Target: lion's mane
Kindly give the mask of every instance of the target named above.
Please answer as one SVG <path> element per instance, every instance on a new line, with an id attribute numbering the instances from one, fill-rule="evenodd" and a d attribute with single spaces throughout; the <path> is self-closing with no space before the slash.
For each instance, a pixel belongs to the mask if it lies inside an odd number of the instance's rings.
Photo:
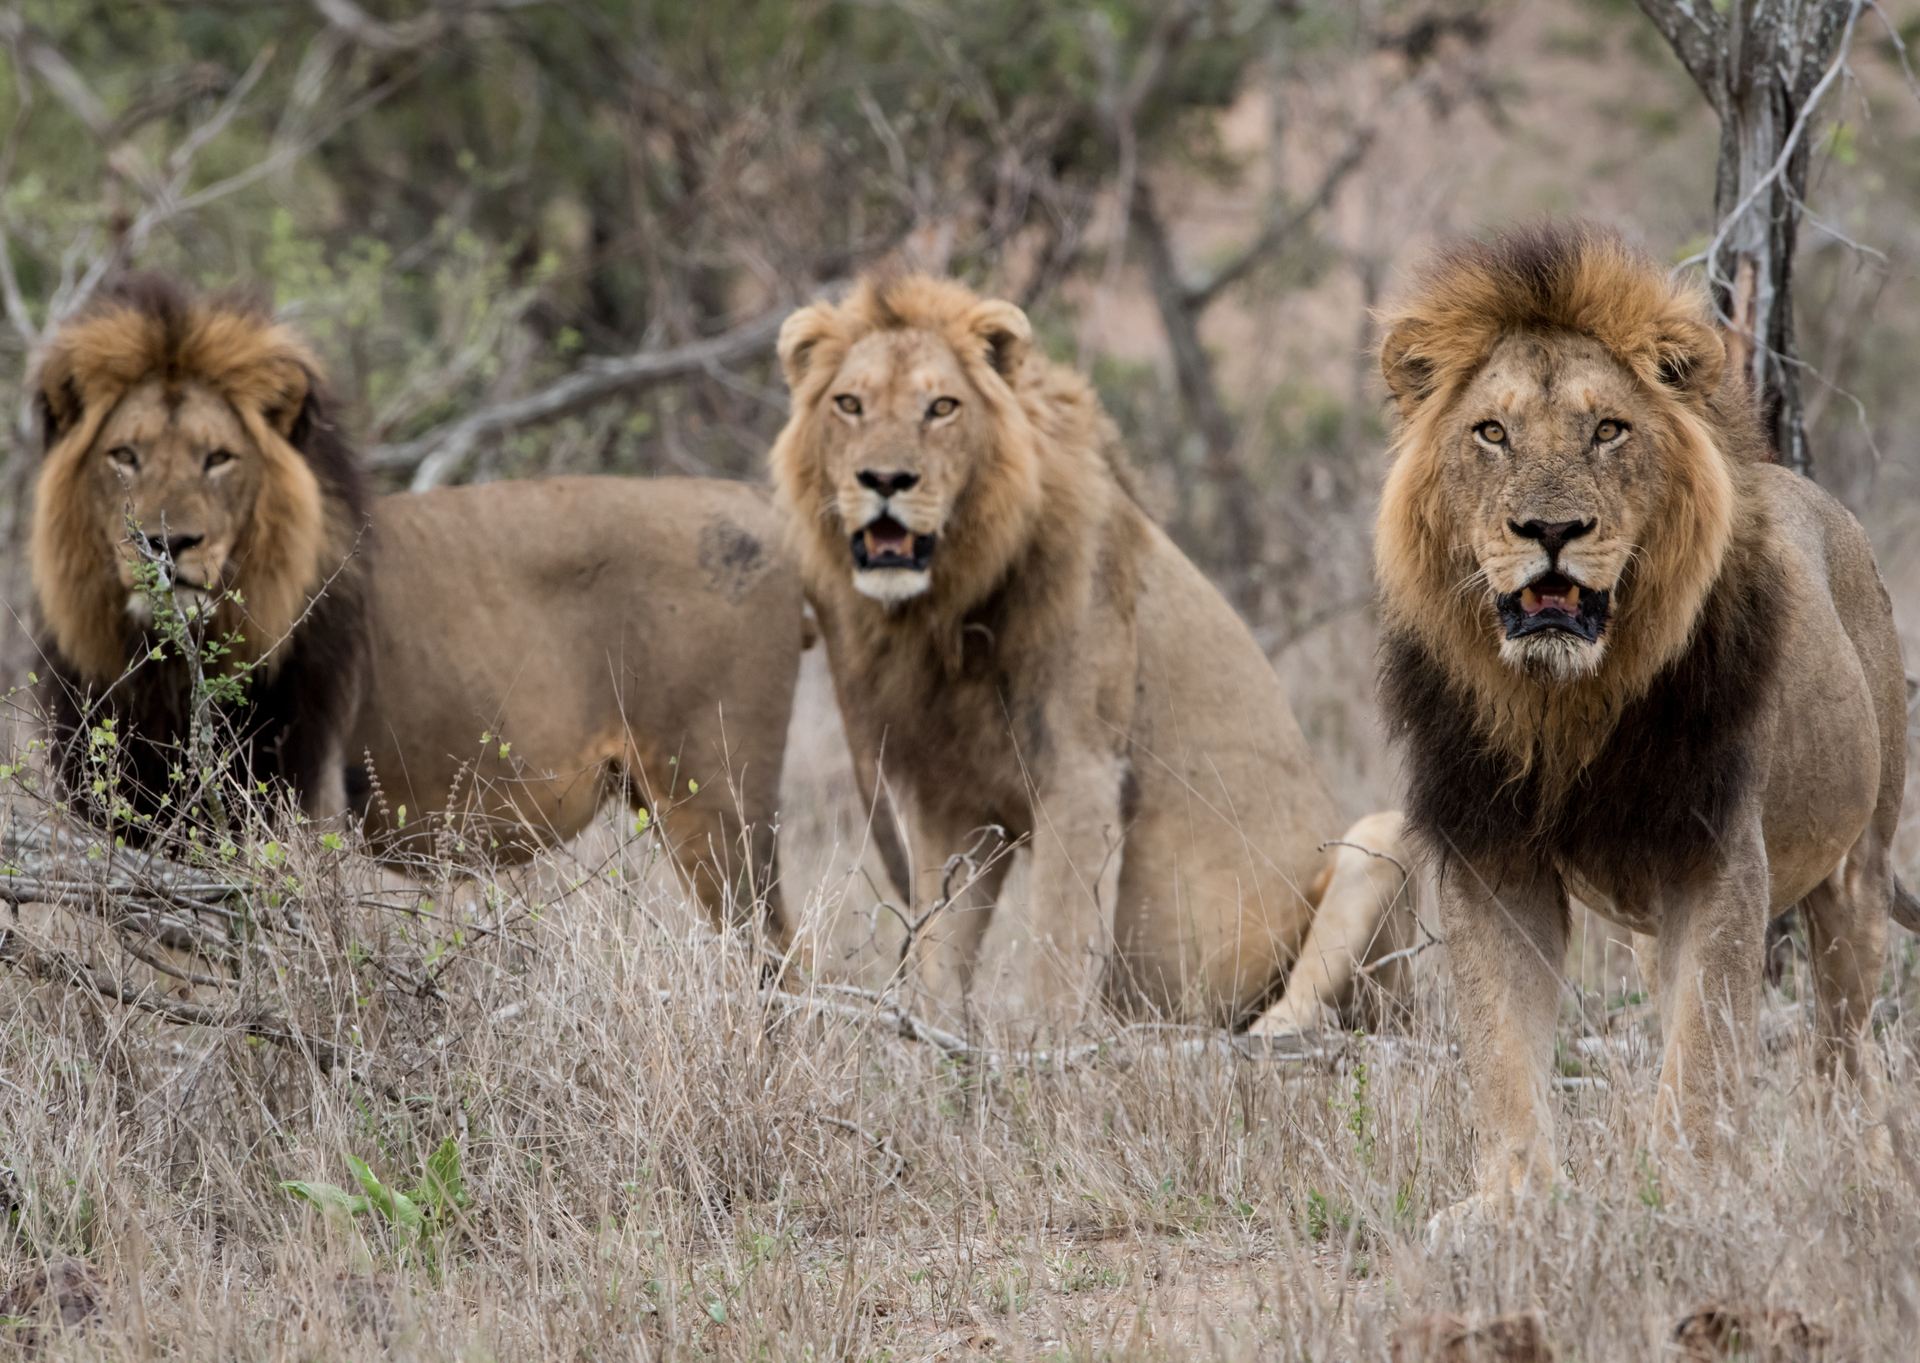
<path id="1" fill-rule="evenodd" d="M 321 778 L 320 763 L 352 712 L 365 656 L 365 547 L 367 495 L 361 466 L 333 423 L 319 363 L 291 330 L 274 324 L 262 304 L 237 294 L 197 297 L 166 276 L 131 276 L 55 335 L 37 370 L 37 397 L 45 443 L 33 519 L 31 559 L 43 653 L 52 672 L 45 696 L 67 767 L 78 757 L 77 731 L 91 705 L 103 703 L 138 740 L 126 749 L 141 807 L 161 795 L 186 729 L 188 674 L 178 660 L 127 670 L 152 647 L 105 548 L 121 535 L 120 509 L 89 494 L 83 468 L 103 422 L 127 393 L 148 381 L 203 385 L 227 401 L 259 449 L 264 472 L 250 523 L 235 544 L 235 575 L 212 623 L 213 633 L 236 638 L 227 665 L 250 667 L 248 705 L 231 718 L 245 737 L 253 776 L 281 776 L 302 791 Z"/>
<path id="2" fill-rule="evenodd" d="M 1743 488 L 1743 466 L 1767 454 L 1743 381 L 1723 377 L 1725 353 L 1702 294 L 1607 232 L 1580 226 L 1546 226 L 1447 247 L 1389 322 L 1381 362 L 1402 417 L 1379 515 L 1375 562 L 1387 632 L 1379 684 L 1390 724 L 1409 747 L 1413 779 L 1408 808 L 1415 826 L 1471 856 L 1550 847 L 1565 855 L 1610 854 L 1593 840 L 1627 837 L 1653 874 L 1694 863 L 1751 774 L 1746 729 L 1773 676 L 1776 575 L 1764 550 L 1767 526 Z M 1638 417 L 1660 451 L 1668 485 L 1617 591 L 1606 659 L 1594 674 L 1548 687 L 1502 662 L 1493 596 L 1478 577 L 1466 527 L 1442 489 L 1450 410 L 1505 335 L 1568 332 L 1593 337 L 1638 380 L 1644 402 Z"/>

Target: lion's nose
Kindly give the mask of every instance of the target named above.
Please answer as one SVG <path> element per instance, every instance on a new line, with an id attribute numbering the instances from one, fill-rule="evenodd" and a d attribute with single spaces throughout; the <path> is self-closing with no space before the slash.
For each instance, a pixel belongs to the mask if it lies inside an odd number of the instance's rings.
<path id="1" fill-rule="evenodd" d="M 159 539 L 149 536 L 143 536 L 149 553 L 174 561 L 189 550 L 202 543 L 204 535 L 176 535 Z"/>
<path id="2" fill-rule="evenodd" d="M 1518 536 L 1539 541 L 1552 560 L 1567 543 L 1590 533 L 1597 527 L 1597 520 L 1544 522 L 1537 520 L 1530 520 L 1522 524 L 1509 523 L 1510 530 Z"/>
<path id="3" fill-rule="evenodd" d="M 885 498 L 914 487 L 921 479 L 917 473 L 901 471 L 882 473 L 871 470 L 863 470 L 857 474 L 857 480 L 860 485 L 876 492 Z"/>

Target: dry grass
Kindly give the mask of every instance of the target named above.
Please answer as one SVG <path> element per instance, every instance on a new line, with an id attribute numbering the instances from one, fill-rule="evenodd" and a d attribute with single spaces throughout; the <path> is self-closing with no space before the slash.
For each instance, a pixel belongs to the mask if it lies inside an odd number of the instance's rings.
<path id="1" fill-rule="evenodd" d="M 1092 1062 L 1055 1068 L 1019 1057 L 1058 1038 L 989 1005 L 973 1039 L 1003 1052 L 998 1067 L 954 1062 L 824 983 L 769 1001 L 740 943 L 714 939 L 654 862 L 651 841 L 608 827 L 563 857 L 508 878 L 409 885 L 307 835 L 253 875 L 303 917 L 304 931 L 263 932 L 241 957 L 238 985 L 196 994 L 230 1016 L 265 1007 L 352 1057 L 324 1075 L 305 1053 L 223 1027 L 173 1027 L 60 982 L 0 978 L 0 1103 L 15 1285 L 50 1263 L 83 1323 L 61 1331 L 20 1291 L 6 1330 L 49 1356 L 222 1358 L 1386 1358 L 1394 1330 L 1424 1315 L 1536 1312 L 1565 1360 L 1659 1358 L 1680 1319 L 1705 1304 L 1796 1310 L 1834 1336 L 1827 1358 L 1909 1358 L 1919 1304 L 1920 1193 L 1901 1159 L 1875 1161 L 1866 1118 L 1814 1074 L 1805 1019 L 1785 994 L 1770 996 L 1767 1042 L 1735 1124 L 1738 1159 L 1707 1175 L 1654 1170 L 1641 1152 L 1654 1074 L 1644 1009 L 1570 988 L 1562 1026 L 1567 1183 L 1553 1198 L 1523 1209 L 1508 1235 L 1457 1258 L 1427 1255 L 1417 1228 L 1470 1186 L 1471 1127 L 1463 1071 L 1448 1050 L 1442 972 L 1428 970 L 1415 1020 L 1311 1062 L 1251 1056 L 1204 1034 L 1133 1032 Z M 869 944 L 856 822 L 816 778 L 796 772 L 788 873 L 806 878 L 821 975 L 872 980 L 885 948 Z M 448 1135 L 457 1140 L 472 1203 L 423 1241 L 370 1216 L 330 1219 L 283 1190 L 286 1179 L 354 1185 L 349 1155 L 404 1188 Z M 1896 1115 L 1920 1098 L 1915 1047 L 1896 1002 L 1909 996 L 1910 966 L 1891 981 L 1883 1039 Z M 96 959 L 129 979 L 150 977 L 96 941 Z M 57 937 L 77 920 L 28 915 L 20 923 Z"/>

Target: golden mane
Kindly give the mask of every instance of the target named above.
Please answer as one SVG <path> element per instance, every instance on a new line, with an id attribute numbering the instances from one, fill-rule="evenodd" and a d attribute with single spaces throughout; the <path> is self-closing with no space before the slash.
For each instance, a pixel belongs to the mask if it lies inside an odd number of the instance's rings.
<path id="1" fill-rule="evenodd" d="M 145 275 L 129 282 L 54 336 L 38 367 L 37 385 L 46 442 L 34 513 L 30 566 L 44 621 L 60 651 L 91 681 L 110 682 L 123 671 L 129 622 L 126 591 L 102 558 L 119 529 L 99 524 L 104 511 L 88 498 L 81 470 L 103 422 L 126 393 L 155 378 L 171 386 L 198 382 L 227 400 L 261 451 L 264 476 L 250 525 L 237 546 L 235 587 L 245 606 L 224 603 L 217 629 L 243 636 L 230 661 L 236 666 L 266 658 L 275 667 L 311 598 L 341 562 L 358 532 L 356 472 L 313 465 L 348 456 L 313 407 L 320 384 L 320 364 L 292 331 L 273 323 L 262 307 L 234 297 L 192 298 L 168 280 Z"/>
<path id="2" fill-rule="evenodd" d="M 1086 379 L 1033 350 L 1030 325 L 1017 306 L 982 297 L 960 282 L 909 275 L 865 278 L 841 304 L 819 303 L 795 312 L 782 327 L 778 349 L 792 394 L 792 414 L 769 455 L 777 493 L 787 509 L 808 590 L 816 592 L 846 577 L 846 539 L 836 525 L 835 494 L 827 470 L 823 408 L 829 383 L 857 342 L 877 332 L 925 331 L 943 340 L 956 356 L 992 417 L 994 440 L 980 451 L 967 488 L 942 536 L 948 546 L 926 602 L 910 612 L 946 641 L 957 666 L 961 617 L 1003 583 L 1016 560 L 1037 542 L 1055 545 L 1086 544 L 1088 537 L 1077 529 L 1116 482 L 1122 495 L 1131 495 L 1131 484 L 1114 430 Z"/>
<path id="3" fill-rule="evenodd" d="M 1376 567 L 1387 626 L 1413 637 L 1473 700 L 1480 733 L 1524 773 L 1540 760 L 1550 789 L 1564 789 L 1603 746 L 1623 708 L 1646 693 L 1662 670 L 1685 652 L 1734 539 L 1737 516 L 1734 465 L 1765 453 L 1743 386 L 1721 383 L 1726 356 L 1701 289 L 1672 281 L 1667 271 L 1608 232 L 1578 225 L 1541 227 L 1444 247 L 1404 304 L 1388 316 L 1380 363 L 1401 415 L 1378 518 Z M 1490 592 L 1473 590 L 1477 569 L 1464 527 L 1443 491 L 1452 408 L 1504 337 L 1516 332 L 1573 333 L 1597 340 L 1637 381 L 1644 402 L 1643 425 L 1661 453 L 1667 486 L 1664 504 L 1654 509 L 1609 626 L 1608 654 L 1596 673 L 1548 689 L 1502 662 L 1496 646 L 1500 633 Z"/>

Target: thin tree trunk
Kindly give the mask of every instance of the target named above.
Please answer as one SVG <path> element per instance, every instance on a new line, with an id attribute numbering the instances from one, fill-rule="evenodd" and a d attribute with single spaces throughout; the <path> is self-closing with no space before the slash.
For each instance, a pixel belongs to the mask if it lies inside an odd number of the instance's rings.
<path id="1" fill-rule="evenodd" d="M 1216 495 L 1215 521 L 1223 533 L 1225 551 L 1215 562 L 1232 573 L 1230 596 L 1241 613 L 1250 615 L 1258 605 L 1259 581 L 1252 569 L 1264 562 L 1264 533 L 1257 491 L 1238 456 L 1236 427 L 1219 394 L 1211 361 L 1198 336 L 1199 313 L 1179 275 L 1164 224 L 1156 210 L 1149 184 L 1142 178 L 1135 181 L 1130 211 L 1149 279 L 1168 340 L 1183 401 L 1201 435 L 1207 453 L 1201 471 L 1214 486 Z"/>
<path id="2" fill-rule="evenodd" d="M 1696 0 L 1637 0 L 1666 37 L 1720 117 L 1721 137 L 1715 188 L 1716 248 L 1709 263 L 1714 302 L 1729 331 L 1730 361 L 1746 374 L 1779 461 L 1803 473 L 1811 472 L 1791 296 L 1793 262 L 1813 143 L 1809 121 L 1841 38 L 1861 10 L 1860 0 L 1730 0 L 1724 11 Z"/>

